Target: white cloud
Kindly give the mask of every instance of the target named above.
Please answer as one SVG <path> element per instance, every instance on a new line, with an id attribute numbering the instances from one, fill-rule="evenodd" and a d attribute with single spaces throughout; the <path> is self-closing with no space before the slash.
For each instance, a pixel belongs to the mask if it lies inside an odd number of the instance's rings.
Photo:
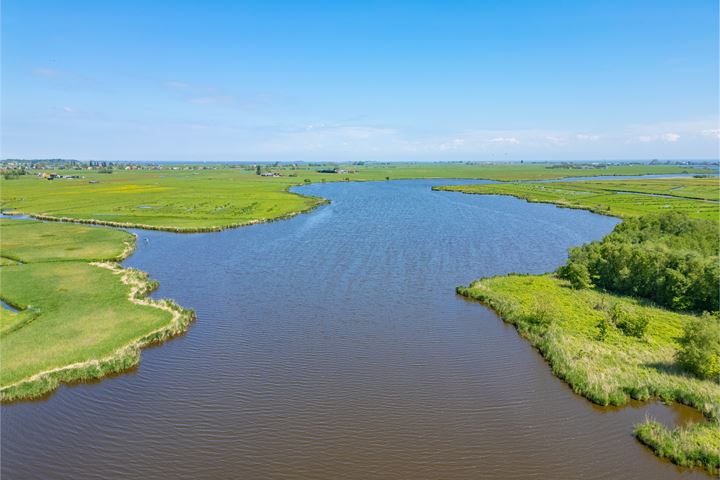
<path id="1" fill-rule="evenodd" d="M 680 138 L 679 134 L 669 132 L 671 133 L 665 133 L 658 135 L 641 135 L 635 138 L 638 142 L 645 143 L 661 141 L 672 143 L 676 143 Z"/>
<path id="2" fill-rule="evenodd" d="M 544 139 L 553 145 L 557 146 L 561 146 L 565 144 L 564 139 L 558 136 L 552 135 L 548 135 L 544 136 Z"/>
<path id="3" fill-rule="evenodd" d="M 577 134 L 575 139 L 582 141 L 597 141 L 600 139 L 600 135 L 592 134 Z"/>
<path id="4" fill-rule="evenodd" d="M 438 148 L 442 151 L 456 150 L 462 147 L 465 143 L 465 139 L 461 138 L 454 138 L 449 141 L 441 143 Z"/>
<path id="5" fill-rule="evenodd" d="M 705 129 L 701 131 L 701 135 L 720 139 L 720 129 Z"/>
<path id="6" fill-rule="evenodd" d="M 397 135 L 397 130 L 390 128 L 361 125 L 329 125 L 321 123 L 292 128 L 268 128 L 260 134 L 265 137 L 259 146 L 260 150 L 265 153 L 318 154 L 339 154 L 368 155 L 375 156 L 385 152 L 393 153 L 410 151 L 413 147 L 409 141 Z"/>
<path id="7" fill-rule="evenodd" d="M 674 143 L 678 141 L 680 139 L 680 135 L 676 133 L 666 133 L 661 136 L 662 140 L 667 142 Z"/>
<path id="8" fill-rule="evenodd" d="M 516 138 L 514 137 L 494 137 L 489 140 L 490 142 L 497 143 L 518 144 L 521 142 Z"/>
<path id="9" fill-rule="evenodd" d="M 73 113 L 74 111 L 74 109 L 68 106 L 64 106 L 63 109 L 63 111 L 69 113 Z"/>

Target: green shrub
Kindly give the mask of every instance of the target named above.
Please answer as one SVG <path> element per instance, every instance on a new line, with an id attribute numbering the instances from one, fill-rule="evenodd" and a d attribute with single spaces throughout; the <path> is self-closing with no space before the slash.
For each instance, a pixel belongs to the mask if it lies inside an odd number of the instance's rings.
<path id="1" fill-rule="evenodd" d="M 605 341 L 612 325 L 607 318 L 602 318 L 597 324 L 596 326 L 598 330 L 598 334 L 597 339 L 600 341 Z"/>
<path id="2" fill-rule="evenodd" d="M 578 289 L 590 288 L 592 285 L 590 274 L 586 265 L 572 262 L 562 267 L 557 271 L 560 277 L 568 280 L 573 288 Z"/>
<path id="3" fill-rule="evenodd" d="M 619 303 L 614 303 L 608 312 L 610 322 L 616 326 L 624 335 L 638 338 L 642 338 L 647 330 L 649 322 L 648 318 L 637 314 L 631 307 L 624 306 Z"/>
<path id="4" fill-rule="evenodd" d="M 720 381 L 720 318 L 716 315 L 705 314 L 701 317 L 692 320 L 685 326 L 683 335 L 678 341 L 681 347 L 676 355 L 677 362 L 686 370 L 700 377 Z"/>

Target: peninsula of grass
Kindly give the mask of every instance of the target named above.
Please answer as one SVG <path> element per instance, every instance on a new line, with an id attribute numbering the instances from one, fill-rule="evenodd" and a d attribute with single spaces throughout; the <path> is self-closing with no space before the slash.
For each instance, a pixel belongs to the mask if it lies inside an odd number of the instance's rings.
<path id="1" fill-rule="evenodd" d="M 514 325 L 520 334 L 539 350 L 550 365 L 555 375 L 567 382 L 575 392 L 600 405 L 623 405 L 631 399 L 645 400 L 659 398 L 667 402 L 675 401 L 699 409 L 707 418 L 707 422 L 670 429 L 655 421 L 648 421 L 636 427 L 636 436 L 658 454 L 684 466 L 701 466 L 716 474 L 720 465 L 720 385 L 716 381 L 697 378 L 677 367 L 674 356 L 678 348 L 677 340 L 682 334 L 684 326 L 694 315 L 672 312 L 634 298 L 615 295 L 593 289 L 574 290 L 568 282 L 549 275 L 509 275 L 482 279 L 474 282 L 468 287 L 458 287 L 459 294 L 479 301 L 496 311 L 503 320 Z M 650 322 L 642 339 L 625 335 L 619 330 L 611 327 L 602 340 L 597 325 L 602 322 L 610 306 L 618 304 Z"/>
<path id="2" fill-rule="evenodd" d="M 657 455 L 683 466 L 699 466 L 716 475 L 720 470 L 720 378 L 701 379 L 680 367 L 676 356 L 684 328 L 697 317 L 693 314 L 668 310 L 640 297 L 624 296 L 592 287 L 593 281 L 606 286 L 653 294 L 666 305 L 688 310 L 706 285 L 713 285 L 711 295 L 717 295 L 717 258 L 720 212 L 720 190 L 717 178 L 674 178 L 670 179 L 536 183 L 515 183 L 437 187 L 436 189 L 488 195 L 510 195 L 533 202 L 551 203 L 562 207 L 586 209 L 597 213 L 635 219 L 619 226 L 605 240 L 571 250 L 571 259 L 565 269 L 574 276 L 575 284 L 551 275 L 511 275 L 477 280 L 468 287 L 458 287 L 458 293 L 481 302 L 493 309 L 541 352 L 557 376 L 567 382 L 575 392 L 600 405 L 622 405 L 631 399 L 674 401 L 694 407 L 704 414 L 708 421 L 671 429 L 651 419 L 636 426 L 635 436 Z M 608 320 L 610 308 L 628 312 L 643 325 L 642 335 L 630 335 Z M 632 271 L 627 265 L 642 267 L 645 271 Z M 622 279 L 636 279 L 627 287 Z M 688 276 L 703 275 L 701 282 Z M 693 279 L 701 286 L 692 291 Z M 705 303 L 717 305 L 717 297 Z M 720 358 L 713 358 L 714 363 L 720 366 Z"/>
<path id="3" fill-rule="evenodd" d="M 54 390 L 59 384 L 99 378 L 108 374 L 125 370 L 139 361 L 140 349 L 144 346 L 182 332 L 193 318 L 193 314 L 169 301 L 155 301 L 146 298 L 155 286 L 143 272 L 121 268 L 116 262 L 128 255 L 134 244 L 134 237 L 126 232 L 104 228 L 21 220 L 0 219 L 0 246 L 3 258 L 11 260 L 0 265 L 0 299 L 18 310 L 0 309 L 0 400 L 7 401 L 37 397 Z"/>
<path id="4" fill-rule="evenodd" d="M 184 232 L 213 231 L 255 223 L 281 219 L 310 210 L 323 203 L 323 199 L 299 195 L 288 191 L 292 186 L 321 182 L 427 178 L 461 178 L 505 181 L 551 179 L 575 176 L 665 174 L 710 171 L 706 169 L 661 165 L 603 165 L 574 168 L 567 165 L 529 164 L 408 163 L 404 164 L 379 164 L 313 167 L 307 165 L 293 166 L 283 165 L 263 167 L 263 173 L 274 173 L 280 176 L 261 176 L 250 166 L 239 165 L 198 169 L 186 165 L 164 170 L 115 170 L 110 174 L 84 170 L 56 171 L 62 173 L 78 174 L 83 178 L 46 180 L 30 174 L 0 180 L 0 209 L 29 215 L 43 219 Z M 339 173 L 320 172 L 334 169 Z"/>
<path id="5" fill-rule="evenodd" d="M 650 213 L 669 212 L 680 212 L 688 217 L 716 221 L 720 218 L 720 181 L 717 177 L 699 178 L 686 177 L 682 178 L 652 179 L 637 179 L 617 181 L 597 181 L 534 183 L 511 183 L 447 186 L 434 187 L 438 190 L 454 191 L 472 194 L 499 195 L 509 195 L 532 202 L 551 203 L 562 207 L 584 209 L 602 214 L 621 217 L 639 216 Z"/>

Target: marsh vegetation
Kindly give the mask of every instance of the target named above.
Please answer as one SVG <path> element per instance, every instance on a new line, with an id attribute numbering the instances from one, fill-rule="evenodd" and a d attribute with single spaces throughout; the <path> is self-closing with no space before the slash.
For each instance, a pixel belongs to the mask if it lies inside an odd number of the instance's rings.
<path id="1" fill-rule="evenodd" d="M 181 332 L 192 318 L 192 312 L 186 311 L 170 302 L 156 303 L 144 300 L 154 286 L 142 272 L 124 270 L 114 265 L 129 254 L 135 238 L 129 233 L 113 229 L 23 220 L 0 219 L 0 234 L 3 258 L 16 261 L 0 266 L 0 298 L 19 310 L 0 309 L 0 397 L 3 401 L 36 397 L 52 391 L 61 383 L 101 377 L 107 374 L 124 370 L 138 362 L 141 346 Z"/>
<path id="2" fill-rule="evenodd" d="M 720 470 L 720 324 L 718 318 L 720 282 L 718 178 L 534 184 L 452 186 L 445 189 L 480 194 L 507 194 L 526 199 L 622 216 L 626 219 L 603 239 L 570 250 L 569 259 L 553 276 L 511 276 L 478 280 L 467 288 L 458 286 L 458 293 L 484 302 L 511 323 L 543 353 L 557 375 L 567 381 L 575 390 L 595 403 L 621 405 L 631 398 L 645 400 L 654 397 L 690 405 L 701 411 L 709 420 L 703 424 L 679 427 L 671 431 L 651 419 L 637 426 L 636 437 L 658 454 L 684 466 L 702 466 L 712 472 Z M 656 192 L 672 192 L 670 197 L 654 197 Z M 628 196 L 638 203 L 628 203 Z"/>

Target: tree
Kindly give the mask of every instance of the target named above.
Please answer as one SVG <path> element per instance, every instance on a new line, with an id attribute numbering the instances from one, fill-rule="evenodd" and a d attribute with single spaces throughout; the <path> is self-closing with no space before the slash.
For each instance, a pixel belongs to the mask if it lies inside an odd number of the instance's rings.
<path id="1" fill-rule="evenodd" d="M 676 360 L 686 370 L 700 377 L 720 382 L 720 318 L 717 314 L 713 315 L 705 313 L 702 317 L 693 318 L 685 327 L 683 336 L 678 341 L 680 348 L 676 354 Z"/>
<path id="2" fill-rule="evenodd" d="M 256 165 L 256 167 L 255 171 L 256 175 L 261 175 L 261 167 L 260 165 Z"/>
<path id="3" fill-rule="evenodd" d="M 585 265 L 580 263 L 571 262 L 560 268 L 559 273 L 560 277 L 568 280 L 574 289 L 583 289 L 592 287 L 592 284 L 589 271 Z"/>

